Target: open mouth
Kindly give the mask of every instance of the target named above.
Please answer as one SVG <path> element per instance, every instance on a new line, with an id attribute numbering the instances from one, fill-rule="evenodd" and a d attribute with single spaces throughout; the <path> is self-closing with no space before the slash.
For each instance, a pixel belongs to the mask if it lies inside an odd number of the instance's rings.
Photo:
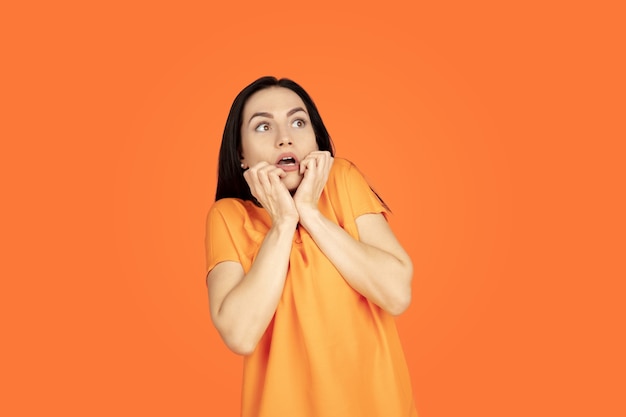
<path id="1" fill-rule="evenodd" d="M 277 165 L 295 165 L 296 163 L 296 162 L 295 158 L 291 157 L 283 157 L 285 158 L 282 158 L 278 161 Z"/>
<path id="2" fill-rule="evenodd" d="M 276 162 L 276 166 L 283 167 L 294 167 L 298 165 L 298 161 L 296 156 L 294 154 L 290 153 L 287 153 L 280 155 L 277 161 Z"/>

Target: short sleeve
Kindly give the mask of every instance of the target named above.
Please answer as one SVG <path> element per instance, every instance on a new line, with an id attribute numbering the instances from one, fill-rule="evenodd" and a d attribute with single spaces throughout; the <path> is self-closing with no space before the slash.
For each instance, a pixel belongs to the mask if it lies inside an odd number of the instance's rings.
<path id="1" fill-rule="evenodd" d="M 354 219 L 364 214 L 373 213 L 381 213 L 387 215 L 388 210 L 384 204 L 371 187 L 362 174 L 355 165 L 348 161 L 345 162 L 349 163 L 345 174 L 346 188 L 352 211 L 352 215 Z"/>
<path id="2" fill-rule="evenodd" d="M 231 201 L 219 200 L 212 206 L 207 215 L 205 240 L 206 258 L 206 270 L 207 274 L 219 263 L 225 261 L 230 261 L 241 262 L 237 248 L 237 212 Z"/>

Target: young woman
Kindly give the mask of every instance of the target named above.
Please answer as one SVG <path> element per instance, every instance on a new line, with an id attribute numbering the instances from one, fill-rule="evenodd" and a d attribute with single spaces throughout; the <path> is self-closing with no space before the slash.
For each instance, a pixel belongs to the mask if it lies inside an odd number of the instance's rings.
<path id="1" fill-rule="evenodd" d="M 386 222 L 387 209 L 354 165 L 345 159 L 334 158 L 331 140 L 315 105 L 305 90 L 291 80 L 263 77 L 244 88 L 235 99 L 227 120 L 220 150 L 216 201 L 208 213 L 206 245 L 210 309 L 213 322 L 227 346 L 233 351 L 245 356 L 241 415 L 269 417 L 370 416 L 416 417 L 409 374 L 393 319 L 408 307 L 411 297 L 412 262 Z"/>

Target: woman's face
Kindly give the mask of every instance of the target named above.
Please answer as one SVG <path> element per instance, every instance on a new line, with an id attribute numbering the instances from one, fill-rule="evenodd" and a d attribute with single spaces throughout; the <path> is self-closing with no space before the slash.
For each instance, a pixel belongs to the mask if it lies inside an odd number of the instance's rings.
<path id="1" fill-rule="evenodd" d="M 250 96 L 243 109 L 241 133 L 241 161 L 247 167 L 251 167 L 263 161 L 283 169 L 287 175 L 281 180 L 290 191 L 294 191 L 300 184 L 302 177 L 299 172 L 299 162 L 310 153 L 319 149 L 306 107 L 301 99 L 296 93 L 289 89 L 281 87 L 271 87 L 258 91 Z"/>

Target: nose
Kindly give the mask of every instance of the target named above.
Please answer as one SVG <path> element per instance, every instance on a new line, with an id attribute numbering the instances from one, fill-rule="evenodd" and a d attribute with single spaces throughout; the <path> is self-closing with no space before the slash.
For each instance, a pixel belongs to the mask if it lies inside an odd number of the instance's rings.
<path id="1" fill-rule="evenodd" d="M 291 146 L 293 143 L 291 137 L 285 132 L 280 132 L 276 142 L 277 147 Z"/>
<path id="2" fill-rule="evenodd" d="M 277 142 L 278 147 L 284 147 L 285 145 L 289 145 L 289 146 L 293 144 L 290 138 L 282 138 Z"/>

